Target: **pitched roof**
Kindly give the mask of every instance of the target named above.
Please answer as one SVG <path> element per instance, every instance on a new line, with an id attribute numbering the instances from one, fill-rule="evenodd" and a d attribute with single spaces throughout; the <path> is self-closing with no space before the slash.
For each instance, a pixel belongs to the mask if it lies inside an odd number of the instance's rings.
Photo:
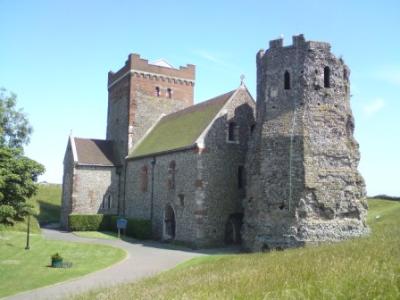
<path id="1" fill-rule="evenodd" d="M 159 121 L 129 154 L 127 158 L 132 158 L 184 148 L 189 147 L 195 144 L 196 140 L 211 122 L 227 101 L 229 100 L 236 90 L 232 91 L 171 114 L 162 117 Z"/>
<path id="2" fill-rule="evenodd" d="M 170 68 L 175 68 L 164 59 L 158 59 L 158 60 L 151 62 L 150 63 L 150 64 L 163 67 Z"/>
<path id="3" fill-rule="evenodd" d="M 115 165 L 115 160 L 113 152 L 112 141 L 94 139 L 74 138 L 74 141 L 76 149 L 77 160 L 78 164 L 92 165 L 113 166 Z"/>

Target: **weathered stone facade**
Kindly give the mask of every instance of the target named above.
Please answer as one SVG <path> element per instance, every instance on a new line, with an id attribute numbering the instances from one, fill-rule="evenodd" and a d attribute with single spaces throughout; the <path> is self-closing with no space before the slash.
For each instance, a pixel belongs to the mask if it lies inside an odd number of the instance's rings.
<path id="1" fill-rule="evenodd" d="M 117 214 L 119 205 L 118 192 L 119 175 L 115 166 L 108 164 L 90 164 L 83 159 L 79 159 L 74 138 L 70 137 L 64 159 L 64 171 L 62 196 L 61 215 L 60 223 L 63 228 L 68 228 L 68 215 L 76 213 L 83 214 L 95 214 L 100 213 L 113 214 Z"/>
<path id="2" fill-rule="evenodd" d="M 297 246 L 308 242 L 335 241 L 354 236 L 365 235 L 369 231 L 365 222 L 366 213 L 365 188 L 363 179 L 357 170 L 359 159 L 358 145 L 353 136 L 354 122 L 350 107 L 349 70 L 342 60 L 335 57 L 330 51 L 330 45 L 326 43 L 305 41 L 304 36 L 293 36 L 293 45 L 284 47 L 282 39 L 271 41 L 268 51 L 260 51 L 257 56 L 257 127 L 248 157 L 249 183 L 247 198 L 244 202 L 245 210 L 245 219 L 243 235 L 246 248 L 254 250 L 269 248 Z"/>
<path id="3" fill-rule="evenodd" d="M 69 140 L 67 146 L 63 164 L 64 166 L 62 192 L 60 220 L 60 224 L 62 228 L 68 228 L 68 215 L 72 213 L 73 194 L 74 166 L 74 159 L 73 155 L 72 150 L 71 140 Z"/>
<path id="4" fill-rule="evenodd" d="M 151 220 L 154 238 L 179 241 L 197 247 L 243 242 L 244 248 L 256 251 L 266 249 L 297 246 L 310 242 L 335 241 L 368 233 L 368 228 L 365 223 L 366 209 L 364 181 L 357 170 L 359 159 L 358 145 L 353 136 L 354 122 L 350 106 L 349 68 L 331 53 L 329 44 L 307 41 L 301 35 L 293 37 L 293 45 L 284 47 L 282 39 L 271 41 L 268 51 L 260 51 L 257 56 L 257 104 L 243 83 L 235 90 L 193 106 L 193 94 L 195 67 L 190 65 L 176 69 L 164 61 L 152 64 L 135 54 L 130 55 L 124 66 L 118 72 L 108 74 L 108 97 L 107 140 L 70 139 L 64 161 L 63 198 L 61 224 L 67 228 L 68 213 L 102 213 L 116 214 L 130 218 Z"/>
<path id="5" fill-rule="evenodd" d="M 187 149 L 162 153 L 156 153 L 128 160 L 126 199 L 126 215 L 133 218 L 146 219 L 152 220 L 154 237 L 158 239 L 167 239 L 171 238 L 166 229 L 166 214 L 171 207 L 174 213 L 175 230 L 173 234 L 173 239 L 197 247 L 202 247 L 223 244 L 228 238 L 228 242 L 240 242 L 240 226 L 237 222 L 235 216 L 244 214 L 241 204 L 245 191 L 244 181 L 241 187 L 238 187 L 238 168 L 245 166 L 245 158 L 250 131 L 250 127 L 254 122 L 254 102 L 246 88 L 242 86 L 235 92 L 192 146 Z M 235 122 L 237 130 L 237 136 L 235 141 L 227 141 L 229 122 Z M 143 189 L 143 170 L 146 170 L 147 188 Z"/>

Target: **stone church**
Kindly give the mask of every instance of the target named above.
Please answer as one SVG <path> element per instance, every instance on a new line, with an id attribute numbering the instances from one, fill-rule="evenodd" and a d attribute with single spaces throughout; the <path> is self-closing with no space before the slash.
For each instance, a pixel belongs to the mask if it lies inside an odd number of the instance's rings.
<path id="1" fill-rule="evenodd" d="M 64 162 L 61 225 L 68 229 L 68 214 L 110 214 L 151 221 L 153 237 L 160 240 L 176 240 L 195 247 L 203 247 L 232 243 L 241 243 L 245 249 L 256 251 L 277 248 L 284 248 L 325 241 L 335 241 L 367 234 L 366 215 L 365 184 L 357 169 L 359 158 L 358 145 L 353 136 L 354 122 L 350 106 L 349 68 L 332 54 L 329 43 L 306 41 L 302 35 L 293 36 L 293 44 L 285 47 L 282 39 L 271 41 L 268 50 L 257 53 L 257 99 L 256 103 L 243 82 L 234 90 L 194 105 L 195 65 L 175 68 L 163 60 L 150 62 L 133 53 L 120 70 L 108 73 L 108 107 L 106 140 L 69 137 Z"/>

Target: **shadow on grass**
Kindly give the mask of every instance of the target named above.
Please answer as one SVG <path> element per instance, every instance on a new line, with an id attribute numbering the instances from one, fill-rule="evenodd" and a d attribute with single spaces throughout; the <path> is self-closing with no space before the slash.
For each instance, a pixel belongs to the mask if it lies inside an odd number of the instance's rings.
<path id="1" fill-rule="evenodd" d="M 69 233 L 73 234 L 77 238 L 82 239 L 83 243 L 85 239 L 102 241 L 108 244 L 119 243 L 117 242 L 122 241 L 131 244 L 160 249 L 165 249 L 169 250 L 182 251 L 191 253 L 195 253 L 211 255 L 228 254 L 237 254 L 242 253 L 240 246 L 237 245 L 233 246 L 226 246 L 222 245 L 218 247 L 195 249 L 192 248 L 187 245 L 174 241 L 165 242 L 152 240 L 141 240 L 126 236 L 125 237 L 122 233 L 120 239 L 116 238 L 112 239 L 105 239 L 89 237 L 83 237 L 76 235 L 71 232 L 58 228 L 51 226 L 44 226 L 47 230 L 56 232 L 65 233 Z M 99 231 L 101 233 L 115 237 L 117 237 L 117 233 L 112 231 Z"/>
<path id="2" fill-rule="evenodd" d="M 46 224 L 59 222 L 60 216 L 60 207 L 59 205 L 55 205 L 41 200 L 38 200 L 40 211 L 39 215 L 37 217 L 38 220 L 40 225 L 44 225 Z"/>
<path id="3" fill-rule="evenodd" d="M 192 247 L 186 243 L 178 241 L 165 241 L 145 240 L 141 240 L 122 235 L 121 234 L 120 240 L 128 243 L 146 246 L 147 247 L 180 251 L 212 255 L 217 254 L 215 255 L 222 254 L 236 254 L 243 253 L 242 249 L 241 249 L 240 245 L 221 245 L 212 247 L 202 248 L 200 249 Z M 111 234 L 115 234 L 116 237 L 118 233 L 111 232 Z"/>

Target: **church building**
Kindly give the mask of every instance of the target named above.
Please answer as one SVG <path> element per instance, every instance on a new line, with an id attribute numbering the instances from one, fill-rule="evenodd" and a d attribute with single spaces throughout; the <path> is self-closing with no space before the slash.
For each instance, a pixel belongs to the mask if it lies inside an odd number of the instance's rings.
<path id="1" fill-rule="evenodd" d="M 196 247 L 240 242 L 240 230 L 243 214 L 241 202 L 245 195 L 245 160 L 248 143 L 255 126 L 255 102 L 243 82 L 234 90 L 194 105 L 193 92 L 196 67 L 190 65 L 176 69 L 163 60 L 150 63 L 136 54 L 132 54 L 122 69 L 115 73 L 109 72 L 108 88 L 109 94 L 108 105 L 107 140 L 99 140 L 70 137 L 64 161 L 63 197 L 61 223 L 64 228 L 68 228 L 68 214 L 116 214 L 130 218 L 151 220 L 154 238 L 162 240 L 177 240 Z"/>
<path id="2" fill-rule="evenodd" d="M 196 247 L 205 247 L 240 242 L 246 250 L 256 251 L 301 246 L 306 244 L 340 240 L 366 235 L 369 231 L 366 221 L 367 206 L 364 180 L 357 169 L 360 157 L 358 144 L 354 138 L 354 120 L 350 105 L 350 70 L 343 61 L 332 53 L 330 43 L 306 41 L 303 35 L 294 36 L 292 45 L 284 46 L 283 39 L 271 40 L 267 50 L 260 50 L 257 55 L 257 101 L 255 102 L 243 82 L 234 90 L 194 105 L 195 65 L 175 68 L 162 59 L 151 63 L 132 53 L 120 71 L 108 73 L 108 106 L 106 140 L 69 137 L 64 162 L 61 225 L 68 229 L 68 215 L 73 214 L 109 214 L 151 221 L 153 239 L 178 241 Z"/>

